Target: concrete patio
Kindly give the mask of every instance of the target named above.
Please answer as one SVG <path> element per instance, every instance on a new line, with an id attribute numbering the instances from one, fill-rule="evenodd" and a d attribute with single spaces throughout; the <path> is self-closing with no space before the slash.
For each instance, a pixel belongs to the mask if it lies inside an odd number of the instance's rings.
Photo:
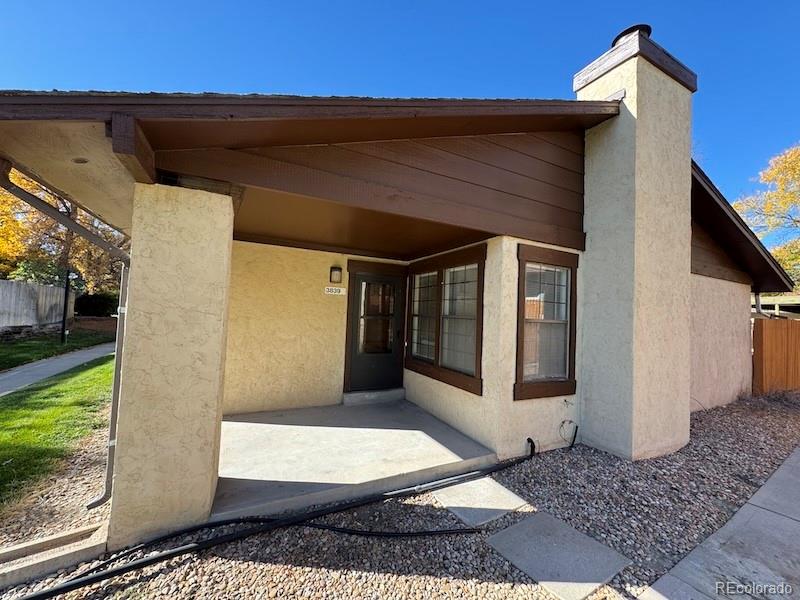
<path id="1" fill-rule="evenodd" d="M 356 406 L 335 405 L 323 407 L 254 413 L 225 417 L 222 424 L 219 478 L 211 519 L 215 520 L 237 516 L 271 514 L 413 485 L 466 470 L 492 465 L 498 460 L 493 452 L 411 403 L 401 402 Z"/>

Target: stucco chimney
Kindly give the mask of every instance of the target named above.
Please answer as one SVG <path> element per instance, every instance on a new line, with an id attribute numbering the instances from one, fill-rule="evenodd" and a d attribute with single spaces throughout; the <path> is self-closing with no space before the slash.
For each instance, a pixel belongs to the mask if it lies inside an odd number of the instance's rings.
<path id="1" fill-rule="evenodd" d="M 585 213 L 586 249 L 579 271 L 579 290 L 582 357 L 580 367 L 581 429 L 584 442 L 632 459 L 646 458 L 677 450 L 688 442 L 690 402 L 690 338 L 689 334 L 691 211 L 691 97 L 696 88 L 696 75 L 652 40 L 650 26 L 636 24 L 615 38 L 610 49 L 574 76 L 573 87 L 579 100 L 621 99 L 620 115 L 587 131 L 585 154 Z"/>

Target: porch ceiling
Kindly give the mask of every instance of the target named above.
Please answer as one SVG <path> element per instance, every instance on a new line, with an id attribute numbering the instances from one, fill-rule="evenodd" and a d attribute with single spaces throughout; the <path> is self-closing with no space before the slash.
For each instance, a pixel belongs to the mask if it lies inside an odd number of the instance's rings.
<path id="1" fill-rule="evenodd" d="M 267 243 L 401 260 L 410 260 L 489 238 L 491 234 L 481 231 L 376 211 L 352 207 L 309 197 L 255 188 L 246 188 L 234 221 L 234 240 Z"/>
<path id="2" fill-rule="evenodd" d="M 498 134 L 541 132 L 580 132 L 619 114 L 619 101 L 399 99 L 351 98 L 315 98 L 288 96 L 193 94 L 151 94 L 64 92 L 47 93 L 10 91 L 0 93 L 0 152 L 18 167 L 124 232 L 130 232 L 133 181 L 158 182 L 162 170 L 175 172 L 176 152 L 232 152 L 247 148 Z M 181 174 L 242 184 L 211 173 L 195 172 L 204 166 L 192 164 Z M 480 218 L 457 226 L 474 227 Z"/>

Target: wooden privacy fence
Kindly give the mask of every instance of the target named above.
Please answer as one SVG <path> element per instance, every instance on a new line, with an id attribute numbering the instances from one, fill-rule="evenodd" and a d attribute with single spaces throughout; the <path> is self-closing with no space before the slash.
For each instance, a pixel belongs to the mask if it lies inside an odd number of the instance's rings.
<path id="1" fill-rule="evenodd" d="M 788 319 L 755 319 L 753 334 L 753 393 L 757 395 L 774 391 L 800 389 L 800 320 Z"/>
<path id="2" fill-rule="evenodd" d="M 63 311 L 64 288 L 47 285 L 9 280 L 0 280 L 0 330 L 7 328 L 32 327 L 33 328 L 60 323 Z M 74 292 L 71 291 L 68 312 L 68 317 L 72 318 L 74 314 Z"/>

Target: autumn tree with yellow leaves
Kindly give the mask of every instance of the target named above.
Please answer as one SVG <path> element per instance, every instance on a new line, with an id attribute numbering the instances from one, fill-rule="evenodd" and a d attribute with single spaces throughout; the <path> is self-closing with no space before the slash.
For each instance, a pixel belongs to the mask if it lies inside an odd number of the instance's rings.
<path id="1" fill-rule="evenodd" d="M 7 278 L 62 285 L 67 268 L 79 276 L 77 283 L 80 290 L 92 293 L 117 290 L 119 281 L 119 264 L 107 253 L 17 198 L 9 192 L 0 187 L 0 278 Z M 74 220 L 113 244 L 124 248 L 129 244 L 123 235 L 100 221 L 74 203 L 58 196 L 18 171 L 11 169 L 10 178 L 13 183 L 52 205 L 68 218 Z"/>
<path id="2" fill-rule="evenodd" d="M 735 202 L 734 206 L 756 232 L 763 233 L 778 231 L 782 233 L 787 241 L 772 249 L 772 253 L 795 282 L 795 290 L 800 292 L 800 143 L 771 159 L 767 168 L 760 173 L 760 182 L 765 185 L 765 189 Z"/>

